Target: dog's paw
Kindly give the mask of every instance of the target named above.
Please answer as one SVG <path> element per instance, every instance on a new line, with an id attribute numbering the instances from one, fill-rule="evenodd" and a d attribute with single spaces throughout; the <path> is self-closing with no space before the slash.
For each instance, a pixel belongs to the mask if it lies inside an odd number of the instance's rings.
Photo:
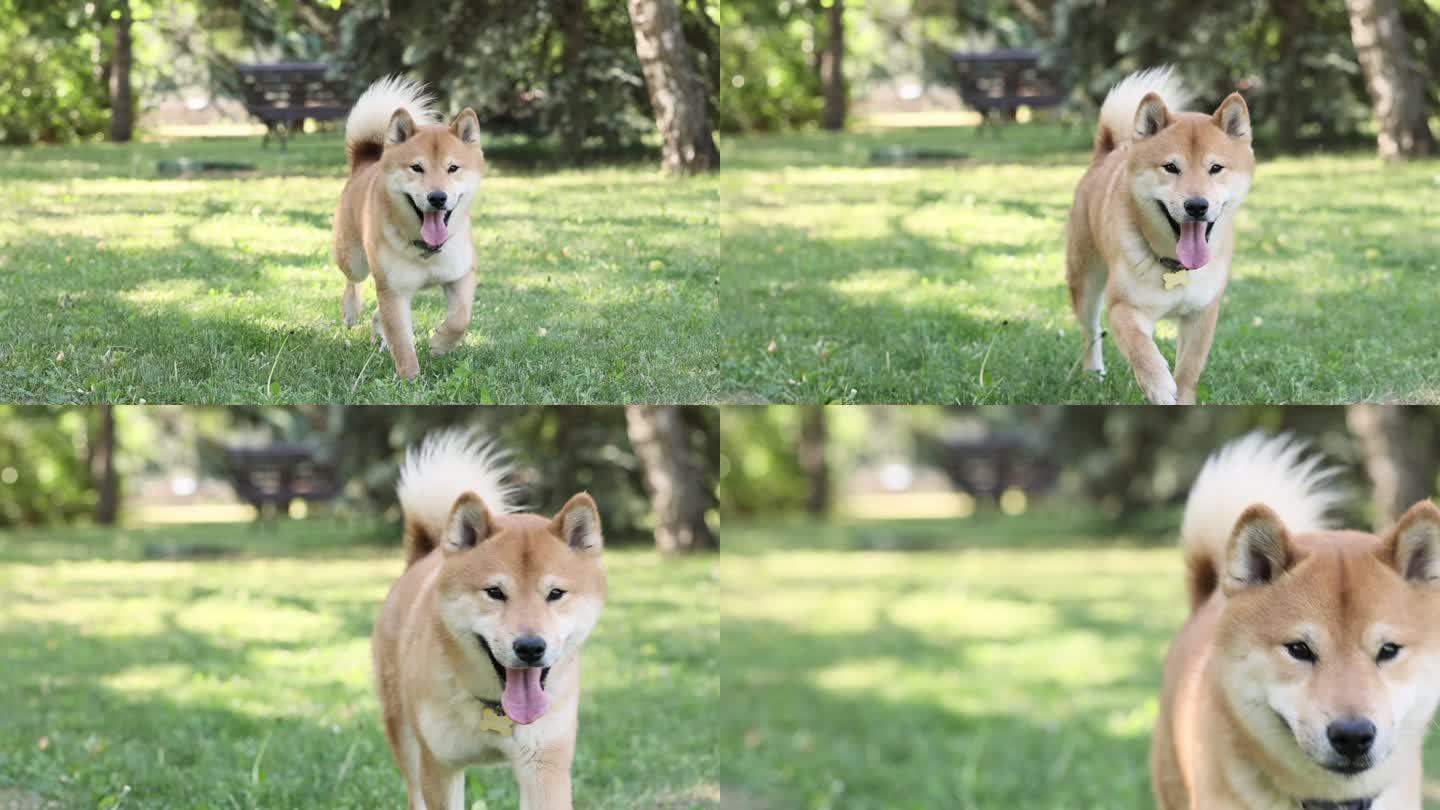
<path id="1" fill-rule="evenodd" d="M 430 343 L 430 350 L 432 355 L 438 357 L 442 356 L 450 352 L 463 341 L 464 333 L 453 335 L 449 335 L 442 330 L 437 330 L 432 336 Z"/>
<path id="2" fill-rule="evenodd" d="M 1178 403 L 1178 394 L 1175 382 L 1171 379 L 1167 379 L 1156 384 L 1148 385 L 1142 385 L 1145 395 L 1151 404 L 1160 405 L 1174 405 Z"/>

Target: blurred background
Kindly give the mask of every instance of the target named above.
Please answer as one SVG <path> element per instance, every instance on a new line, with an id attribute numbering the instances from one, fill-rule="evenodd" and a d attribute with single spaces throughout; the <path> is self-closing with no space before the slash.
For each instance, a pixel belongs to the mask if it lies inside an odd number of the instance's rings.
<path id="1" fill-rule="evenodd" d="M 1270 152 L 1367 140 L 1388 158 L 1434 154 L 1433 119 L 1440 107 L 1440 3 L 1435 0 L 1252 0 L 1197 8 L 1174 0 L 987 0 L 791 0 L 748 2 L 728 2 L 723 9 L 721 126 L 729 132 L 818 127 L 833 130 L 870 125 L 974 124 L 985 114 L 1003 121 L 1084 117 L 1087 139 L 1092 116 L 1108 87 L 1132 70 L 1163 64 L 1177 65 L 1198 98 L 1212 102 L 1240 89 L 1255 114 L 1257 147 Z"/>
<path id="2" fill-rule="evenodd" d="M 727 551 L 722 562 L 726 643 L 721 655 L 726 688 L 748 695 L 748 711 L 722 714 L 722 786 L 736 808 L 1128 808 L 1153 809 L 1146 763 L 1165 649 L 1186 615 L 1183 567 L 1176 543 L 1184 497 L 1207 455 L 1250 430 L 1291 431 L 1343 470 L 1340 481 L 1351 497 L 1339 521 L 1349 527 L 1385 529 L 1408 505 L 1436 494 L 1440 462 L 1440 408 L 1392 406 L 1310 407 L 815 407 L 724 408 L 720 491 L 727 528 Z M 1440 747 L 1430 745 L 1426 807 L 1440 807 Z"/>
<path id="3" fill-rule="evenodd" d="M 570 163 L 650 154 L 659 119 L 676 137 L 677 158 L 689 172 L 716 168 L 711 127 L 717 95 L 718 25 L 716 6 L 703 0 L 633 0 L 627 3 L 590 0 L 436 0 L 399 4 L 384 0 L 97 0 L 65 4 L 38 0 L 0 1 L 0 48 L 13 55 L 12 68 L 0 77 L 0 144 L 21 144 L 105 138 L 124 143 L 141 131 L 162 135 L 263 133 L 254 111 L 264 99 L 254 96 L 257 66 L 304 65 L 320 67 L 298 84 L 304 92 L 286 100 L 315 108 L 312 115 L 288 122 L 295 128 L 335 127 L 364 86 L 378 77 L 401 71 L 430 84 L 446 111 L 473 105 L 487 134 L 511 137 L 493 144 L 499 153 Z M 647 70 L 653 87 L 672 104 L 694 112 L 657 118 L 647 86 Z M 643 44 L 662 35 L 675 40 L 660 54 Z M 283 83 L 263 88 L 271 97 L 296 85 Z M 674 102 L 667 94 L 693 95 Z"/>
<path id="4" fill-rule="evenodd" d="M 6 721 L 0 728 L 0 808 L 328 807 L 362 809 L 403 804 L 404 786 L 384 739 L 374 691 L 369 639 L 378 607 L 404 566 L 394 487 L 404 449 L 432 430 L 461 425 L 483 430 L 511 452 L 523 505 L 551 515 L 579 489 L 593 493 L 604 523 L 609 594 L 604 615 L 586 648 L 580 739 L 574 768 L 575 792 L 596 810 L 716 808 L 719 614 L 717 472 L 719 412 L 706 407 L 119 407 L 57 408 L 4 405 L 0 411 L 0 690 L 6 694 Z M 466 808 L 515 807 L 519 798 L 508 770 L 470 769 Z"/>
<path id="5" fill-rule="evenodd" d="M 453 425 L 474 426 L 512 452 L 524 504 L 538 511 L 556 508 L 577 491 L 589 490 L 601 505 L 608 541 L 621 544 L 652 544 L 662 552 L 711 551 L 719 546 L 714 461 L 719 439 L 718 411 L 702 407 L 411 407 L 393 406 L 221 407 L 137 406 L 73 408 L 0 405 L 0 528 L 86 524 L 135 526 L 327 517 L 373 525 L 382 542 L 392 542 L 398 514 L 394 489 L 405 450 L 431 431 Z"/>

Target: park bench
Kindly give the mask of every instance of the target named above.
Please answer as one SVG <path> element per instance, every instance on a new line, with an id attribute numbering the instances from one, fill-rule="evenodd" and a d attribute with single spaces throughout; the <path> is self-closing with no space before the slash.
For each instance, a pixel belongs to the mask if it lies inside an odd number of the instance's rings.
<path id="1" fill-rule="evenodd" d="M 329 67 L 322 63 L 284 63 L 267 65 L 245 64 L 236 66 L 247 111 L 262 121 L 267 129 L 262 147 L 274 133 L 284 149 L 289 135 L 307 119 L 319 121 L 342 120 L 347 116 L 353 101 L 344 82 L 327 78 Z"/>
<path id="2" fill-rule="evenodd" d="M 1053 459 L 1017 435 L 995 434 L 978 440 L 948 439 L 940 443 L 939 465 L 955 487 L 980 501 L 997 501 L 1007 490 L 1016 489 L 1031 495 L 1048 492 L 1057 484 L 1061 466 Z"/>
<path id="3" fill-rule="evenodd" d="M 1064 104 L 1068 96 L 1068 90 L 1061 81 L 1057 73 L 1041 64 L 1039 51 L 1024 49 L 1011 49 L 986 52 L 953 52 L 952 57 L 956 89 L 962 101 L 982 115 L 982 128 L 993 116 L 1002 121 L 1014 121 L 1019 107 L 1024 106 L 1033 109 L 1055 108 Z"/>
<path id="4" fill-rule="evenodd" d="M 343 484 L 335 464 L 317 459 L 312 448 L 306 445 L 290 443 L 279 443 L 260 447 L 229 447 L 224 452 L 224 466 L 226 474 L 237 495 L 257 509 L 257 518 L 264 517 L 268 506 L 277 517 L 287 515 L 291 502 L 299 500 L 309 503 L 334 501 L 341 493 Z"/>

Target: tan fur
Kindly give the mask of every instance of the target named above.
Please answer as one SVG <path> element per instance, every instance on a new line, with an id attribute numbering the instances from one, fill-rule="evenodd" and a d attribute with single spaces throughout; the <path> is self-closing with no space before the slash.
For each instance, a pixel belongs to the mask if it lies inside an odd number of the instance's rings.
<path id="1" fill-rule="evenodd" d="M 1242 514 L 1222 560 L 1205 572 L 1201 561 L 1191 560 L 1191 576 L 1210 589 L 1174 641 L 1166 662 L 1161 704 L 1151 752 L 1152 784 L 1161 810 L 1297 810 L 1306 799 L 1337 802 L 1373 798 L 1372 810 L 1421 810 L 1421 746 L 1440 697 L 1440 509 L 1422 501 L 1384 539 L 1367 533 L 1329 530 L 1290 534 L 1269 509 L 1258 505 Z M 1346 718 L 1366 718 L 1375 724 L 1374 762 L 1355 776 L 1322 768 L 1324 758 L 1337 756 L 1325 735 L 1329 723 Z M 1304 639 L 1318 659 L 1313 663 L 1295 659 L 1284 645 Z M 1394 660 L 1377 662 L 1378 649 L 1389 641 L 1404 647 Z M 1246 570 L 1266 570 L 1275 564 L 1270 581 L 1245 580 Z"/>
<path id="2" fill-rule="evenodd" d="M 448 125 L 418 125 L 404 108 L 395 110 L 384 143 L 351 138 L 348 145 L 352 171 L 340 198 L 334 225 L 334 258 L 347 280 L 341 300 L 345 324 L 352 327 L 359 322 L 363 300 L 358 284 L 373 272 L 378 303 L 372 330 L 390 349 L 398 375 L 413 379 L 419 372 L 411 316 L 411 298 L 423 287 L 443 286 L 447 297 L 447 317 L 431 338 L 431 352 L 437 356 L 447 353 L 462 341 L 471 317 L 475 283 L 470 211 L 485 165 L 475 113 L 467 107 Z M 440 252 L 428 257 L 412 243 L 420 238 L 420 221 L 406 196 L 424 211 L 428 193 L 443 190 L 451 200 L 460 195 L 449 220 L 449 237 Z M 413 172 L 412 165 L 421 165 L 424 172 Z M 462 132 L 473 140 L 462 140 Z"/>
<path id="3" fill-rule="evenodd" d="M 1104 374 L 1100 327 L 1102 311 L 1109 311 L 1110 330 L 1148 400 L 1157 404 L 1194 403 L 1198 381 L 1212 343 L 1222 293 L 1228 282 L 1234 247 L 1234 214 L 1249 187 L 1254 168 L 1248 112 L 1239 94 L 1230 95 L 1212 115 L 1168 110 L 1159 95 L 1151 93 L 1142 100 L 1136 123 L 1148 113 L 1160 124 L 1153 134 L 1116 133 L 1103 123 L 1097 133 L 1094 160 L 1078 184 L 1067 228 L 1067 279 L 1073 308 L 1080 323 L 1084 369 Z M 1188 286 L 1166 290 L 1158 257 L 1176 258 L 1176 236 L 1156 203 L 1163 203 L 1177 222 L 1183 220 L 1185 199 L 1205 197 L 1219 213 L 1209 237 L 1210 259 L 1204 267 L 1188 271 Z M 1178 319 L 1177 358 L 1175 376 L 1153 340 L 1157 321 Z M 1161 168 L 1172 161 L 1183 171 L 1177 177 Z M 1218 175 L 1210 175 L 1210 165 L 1224 166 Z"/>
<path id="4" fill-rule="evenodd" d="M 459 497 L 444 538 L 407 538 L 439 546 L 412 563 L 391 590 L 377 619 L 373 642 L 376 677 L 387 737 L 408 785 L 411 810 L 464 810 L 463 769 L 468 765 L 509 763 L 519 786 L 521 810 L 570 810 L 570 769 L 575 749 L 580 688 L 580 651 L 603 606 L 606 589 L 599 537 L 599 519 L 593 499 L 583 493 L 572 498 L 553 519 L 531 514 L 492 514 L 472 492 Z M 544 688 L 552 703 L 543 716 L 529 725 L 516 724 L 511 737 L 488 732 L 479 698 L 499 701 L 503 685 L 476 636 L 481 633 L 501 660 L 519 635 L 538 634 L 557 650 Z M 502 585 L 508 600 L 499 602 L 485 595 L 485 588 Z M 567 592 L 559 601 L 549 601 L 546 595 L 556 587 Z M 473 531 L 473 546 L 465 546 L 467 531 Z M 577 534 L 576 519 L 589 534 Z"/>

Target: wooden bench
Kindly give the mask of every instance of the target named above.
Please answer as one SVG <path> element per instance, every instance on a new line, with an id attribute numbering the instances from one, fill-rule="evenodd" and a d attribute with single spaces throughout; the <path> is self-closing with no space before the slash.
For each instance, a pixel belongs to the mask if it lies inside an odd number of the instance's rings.
<path id="1" fill-rule="evenodd" d="M 1059 480 L 1060 466 L 1055 460 L 1031 445 L 1019 436 L 1001 433 L 977 440 L 944 439 L 940 446 L 940 466 L 955 487 L 980 501 L 997 501 L 1007 490 L 1018 489 L 1030 495 L 1050 492 Z"/>
<path id="2" fill-rule="evenodd" d="M 224 464 L 227 476 L 239 497 L 256 508 L 258 517 L 263 517 L 268 506 L 276 516 L 287 516 L 291 502 L 298 499 L 308 503 L 333 501 L 341 494 L 343 483 L 334 464 L 317 460 L 311 448 L 305 445 L 281 443 L 262 447 L 231 447 L 224 450 Z"/>
<path id="3" fill-rule="evenodd" d="M 982 114 L 982 127 L 994 116 L 1003 121 L 1014 121 L 1019 107 L 1039 109 L 1059 107 L 1065 103 L 1069 94 L 1056 73 L 1040 64 L 1040 51 L 1022 49 L 985 52 L 954 52 L 952 56 L 956 87 L 962 102 Z"/>
<path id="4" fill-rule="evenodd" d="M 286 63 L 269 65 L 245 64 L 236 66 L 247 111 L 262 121 L 267 129 L 262 146 L 266 145 L 272 133 L 278 138 L 283 150 L 291 132 L 302 126 L 305 119 L 320 121 L 343 120 L 347 116 L 354 99 L 350 97 L 344 82 L 327 78 L 330 66 L 322 63 Z"/>

